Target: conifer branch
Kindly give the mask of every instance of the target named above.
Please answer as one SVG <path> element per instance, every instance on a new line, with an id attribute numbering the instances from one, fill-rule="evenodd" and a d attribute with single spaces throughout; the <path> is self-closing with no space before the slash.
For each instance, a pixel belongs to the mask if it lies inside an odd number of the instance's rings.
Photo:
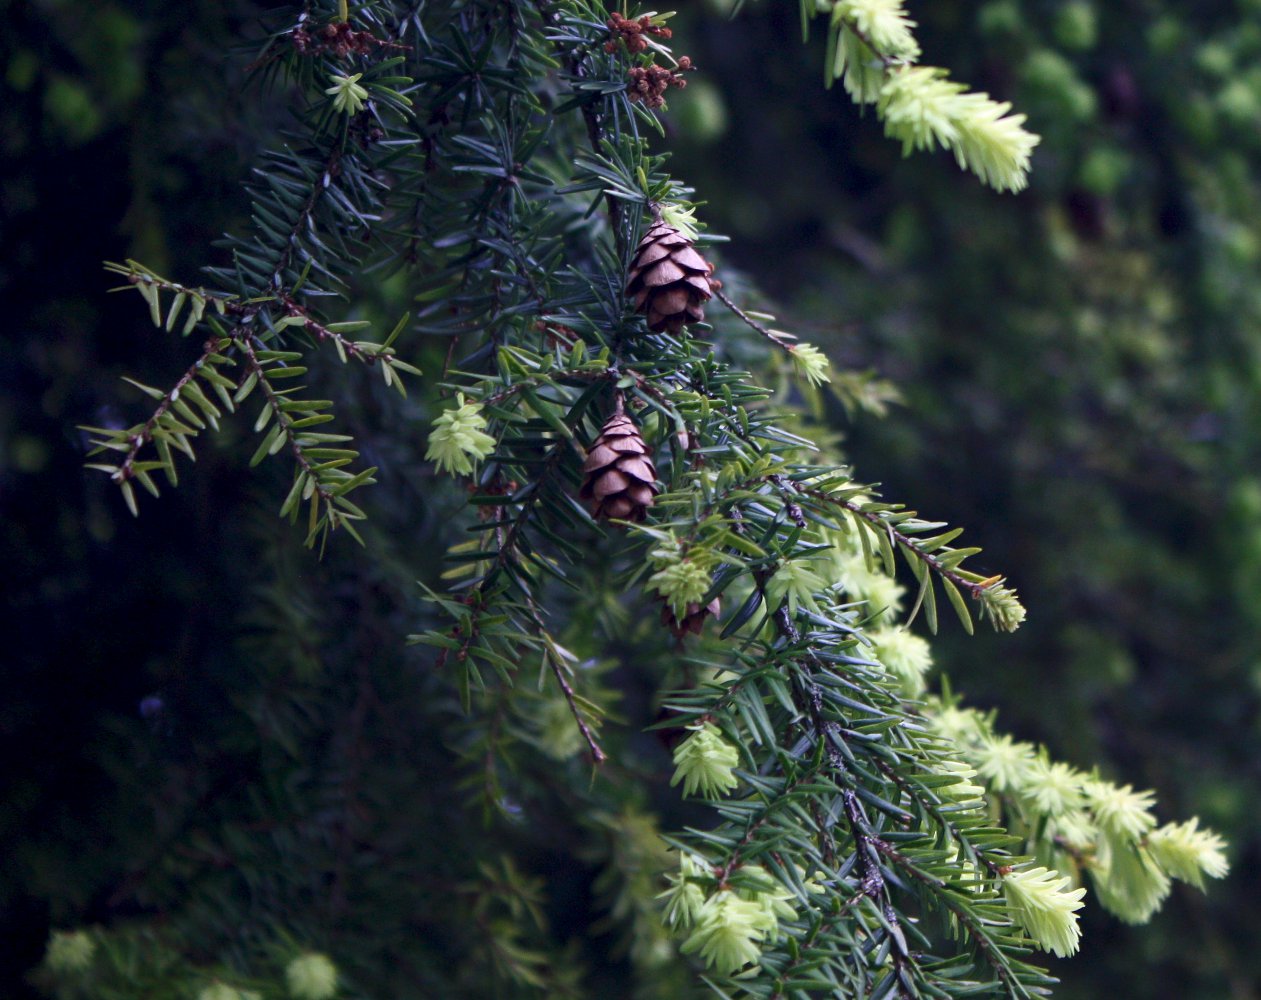
<path id="1" fill-rule="evenodd" d="M 593 764 L 598 766 L 606 761 L 608 757 L 598 744 L 589 724 L 578 706 L 574 690 L 566 675 L 568 667 L 559 648 L 543 626 L 537 606 L 531 600 L 530 605 L 531 618 L 543 644 L 545 657 L 562 692 L 574 721 L 586 744 Z"/>
<path id="2" fill-rule="evenodd" d="M 272 411 L 274 423 L 279 427 L 290 452 L 299 468 L 312 484 L 312 491 L 324 504 L 331 504 L 335 496 L 334 492 L 320 482 L 316 465 L 309 458 L 290 417 L 282 404 L 286 401 L 272 385 L 268 369 L 262 364 L 248 336 L 244 336 L 235 341 L 247 359 L 248 374 L 255 379 L 265 398 L 265 405 Z"/>
<path id="3" fill-rule="evenodd" d="M 161 400 L 147 420 L 133 433 L 127 430 L 126 437 L 130 442 L 121 463 L 110 470 L 110 478 L 121 484 L 126 484 L 129 480 L 145 473 L 145 468 L 137 472 L 136 459 L 145 445 L 152 444 L 172 406 L 178 405 L 179 396 L 204 369 L 221 347 L 217 340 L 207 340 L 202 347 L 202 352 L 168 392 L 161 393 Z M 180 430 L 185 434 L 195 434 L 193 427 L 179 426 L 166 427 L 166 433 L 171 435 L 171 443 L 180 440 Z M 98 452 L 102 447 L 115 448 L 116 437 L 111 435 L 95 440 Z M 136 513 L 135 501 L 129 495 L 127 503 L 132 513 Z M 168 467 L 168 462 L 158 463 L 164 468 Z M 102 468 L 100 464 L 91 468 Z"/>
<path id="4" fill-rule="evenodd" d="M 906 16 L 901 0 L 831 0 L 817 7 L 815 13 L 828 16 L 828 43 L 824 74 L 828 85 L 839 78 L 856 103 L 876 105 L 876 114 L 885 124 L 886 135 L 902 141 L 904 156 L 914 149 L 932 149 L 936 144 L 953 151 L 960 168 L 968 169 L 997 191 L 1018 191 L 1026 187 L 1030 156 L 1040 138 L 1024 129 L 1025 115 L 1009 115 L 1010 105 L 991 100 L 985 93 L 968 93 L 964 86 L 947 80 L 945 70 L 917 64 L 921 51 L 912 31 L 916 24 Z M 803 5 L 803 19 L 809 14 Z"/>
<path id="5" fill-rule="evenodd" d="M 425 482 L 453 499 L 463 487 L 473 510 L 465 537 L 447 548 L 446 593 L 435 593 L 416 636 L 453 675 L 451 708 L 433 742 L 440 767 L 453 751 L 491 819 L 556 798 L 573 819 L 619 817 L 648 767 L 625 732 L 602 726 L 617 693 L 599 686 L 602 659 L 650 679 L 682 671 L 686 687 L 665 697 L 666 721 L 678 729 L 672 785 L 713 802 L 714 820 L 667 839 L 680 855 L 652 945 L 679 937 L 682 951 L 754 995 L 1033 995 L 1050 980 L 1018 958 L 1030 943 L 1063 955 L 1076 947 L 1078 894 L 1047 868 L 1008 864 L 1018 848 L 1093 879 L 1108 906 L 1127 919 L 1148 918 L 1175 877 L 1195 884 L 1226 872 L 1221 840 L 1193 823 L 1156 828 L 1148 794 L 1113 786 L 999 739 L 987 721 L 927 696 L 928 645 L 900 615 L 906 566 L 921 586 L 915 605 L 935 632 L 937 586 L 971 630 L 965 594 L 1002 630 L 1018 626 L 1024 611 L 1009 588 L 962 566 L 978 550 L 952 547 L 957 531 L 875 498 L 852 478 L 837 447 L 802 436 L 792 403 L 759 383 L 784 368 L 750 337 L 695 338 L 711 269 L 694 258 L 691 196 L 639 134 L 659 124 L 641 83 L 675 77 L 664 15 L 613 16 L 593 0 L 542 0 L 534 5 L 361 3 L 352 14 L 373 36 L 349 42 L 351 9 L 320 0 L 271 41 L 259 67 L 294 79 L 311 105 L 252 185 L 254 227 L 230 243 L 234 265 L 214 272 L 228 294 L 181 286 L 132 263 L 110 267 L 144 298 L 156 325 L 214 334 L 171 398 L 142 386 L 160 406 L 133 432 L 97 431 L 96 446 L 125 454 L 123 480 L 148 474 L 129 435 L 153 442 L 173 483 L 171 455 L 218 415 L 198 378 L 231 409 L 261 386 L 257 460 L 288 450 L 294 478 L 280 513 L 293 519 L 309 503 L 308 543 L 363 517 L 346 494 L 373 479 L 342 436 L 319 433 L 333 401 L 304 399 L 282 381 L 302 376 L 304 349 L 321 344 L 384 372 L 418 374 L 391 347 L 407 318 L 381 343 L 353 339 L 362 323 L 340 321 L 333 293 L 354 296 L 359 280 L 402 270 L 421 333 L 448 338 L 447 362 L 429 397 L 455 396 L 435 417 L 424 455 L 459 483 Z M 900 0 L 830 0 L 802 9 L 829 15 L 828 69 L 908 150 L 942 145 L 996 189 L 1020 188 L 1034 142 L 1018 115 L 923 65 Z M 547 945 L 538 884 L 503 858 L 504 823 L 470 840 L 452 935 L 488 957 L 499 988 L 551 989 L 560 945 Z M 686 303 L 641 317 L 634 283 L 648 274 L 647 246 L 691 279 Z M 741 323 L 788 354 L 811 386 L 828 381 L 826 357 L 742 309 L 716 285 L 712 290 Z M 580 500 L 597 475 L 611 497 L 637 496 L 604 528 Z M 611 920 L 652 924 L 653 891 L 640 888 L 610 904 Z M 333 908 L 345 901 L 349 826 L 334 835 Z M 638 623 L 629 640 L 622 621 L 652 601 L 675 642 Z M 564 784 L 584 751 L 603 770 L 601 783 Z M 536 653 L 556 680 L 532 692 L 519 680 Z M 672 243 L 628 244 L 649 213 Z M 353 744 L 365 733 L 363 686 L 349 718 Z M 359 770 L 343 771 L 337 794 L 356 797 Z M 939 949 L 928 909 L 953 929 Z M 643 857 L 665 848 L 648 823 Z M 1012 834 L 991 821 L 985 802 L 1005 812 Z M 415 26 L 416 53 L 392 44 Z M 573 496 L 576 465 L 590 460 L 581 492 Z M 234 381 L 216 370 L 237 360 L 246 370 Z M 661 288 L 684 280 L 661 268 Z"/>
<path id="6" fill-rule="evenodd" d="M 713 288 L 713 294 L 745 324 L 777 347 L 791 354 L 793 347 L 786 342 L 783 334 L 772 330 L 764 324 L 756 320 L 733 302 L 720 287 Z"/>

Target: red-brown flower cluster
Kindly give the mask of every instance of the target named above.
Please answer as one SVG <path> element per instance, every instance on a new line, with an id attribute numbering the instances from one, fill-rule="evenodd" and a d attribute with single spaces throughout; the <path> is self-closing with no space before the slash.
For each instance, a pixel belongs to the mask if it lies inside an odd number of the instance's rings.
<path id="1" fill-rule="evenodd" d="M 560 324 L 547 322 L 539 320 L 532 325 L 535 330 L 544 334 L 544 340 L 546 345 L 550 350 L 559 347 L 565 350 L 571 350 L 578 338 L 578 334 L 573 328 Z"/>
<path id="2" fill-rule="evenodd" d="M 705 622 L 710 617 L 716 617 L 721 614 L 721 601 L 716 596 L 709 604 L 689 603 L 682 619 L 678 618 L 668 602 L 664 603 L 661 612 L 661 621 L 680 642 L 689 634 L 700 635 Z"/>
<path id="3" fill-rule="evenodd" d="M 684 56 L 678 60 L 678 72 L 653 64 L 643 67 L 632 67 L 628 74 L 628 88 L 630 101 L 642 101 L 648 108 L 659 108 L 665 103 L 665 91 L 670 87 L 684 88 L 688 84 L 681 72 L 693 69 L 690 57 Z"/>
<path id="4" fill-rule="evenodd" d="M 374 47 L 389 44 L 378 39 L 368 31 L 355 31 L 348 22 L 335 22 L 310 31 L 301 26 L 294 29 L 291 33 L 292 42 L 299 53 L 306 55 L 331 54 L 338 58 L 342 58 L 350 54 L 364 55 L 370 52 Z"/>
<path id="5" fill-rule="evenodd" d="M 645 35 L 651 35 L 665 40 L 672 37 L 672 31 L 667 27 L 652 24 L 650 17 L 644 16 L 637 20 L 625 18 L 615 11 L 606 23 L 613 35 L 603 48 L 610 54 L 616 51 L 619 39 L 625 43 L 628 52 L 633 55 L 644 52 L 650 46 Z"/>
<path id="6" fill-rule="evenodd" d="M 515 480 L 506 480 L 498 477 L 493 481 L 483 485 L 475 481 L 469 482 L 466 487 L 467 493 L 471 496 L 475 495 L 490 496 L 503 496 L 505 500 L 519 489 L 521 484 Z M 482 521 L 492 520 L 502 515 L 501 505 L 483 502 L 478 506 L 478 518 Z"/>

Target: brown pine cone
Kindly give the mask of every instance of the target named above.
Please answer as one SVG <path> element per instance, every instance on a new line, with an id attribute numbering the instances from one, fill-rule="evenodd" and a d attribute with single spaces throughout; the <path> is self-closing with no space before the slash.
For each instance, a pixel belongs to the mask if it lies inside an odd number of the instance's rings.
<path id="1" fill-rule="evenodd" d="M 702 606 L 696 603 L 688 604 L 682 621 L 676 617 L 669 603 L 664 603 L 661 614 L 661 621 L 677 639 L 683 639 L 688 633 L 700 634 L 706 619 L 710 616 L 716 617 L 722 612 L 719 598 L 715 597 L 709 604 Z"/>
<path id="2" fill-rule="evenodd" d="M 655 484 L 655 468 L 644 440 L 630 416 L 624 412 L 622 401 L 619 397 L 614 413 L 609 417 L 587 455 L 583 468 L 585 478 L 579 494 L 583 499 L 594 499 L 594 515 L 598 518 L 613 518 L 642 521 L 657 491 Z"/>
<path id="3" fill-rule="evenodd" d="M 650 330 L 678 333 L 685 324 L 702 321 L 704 317 L 703 303 L 711 298 L 710 275 L 714 269 L 681 232 L 663 221 L 657 221 L 648 230 L 638 245 L 630 267 L 626 295 L 634 297 L 636 310 L 646 312 Z"/>

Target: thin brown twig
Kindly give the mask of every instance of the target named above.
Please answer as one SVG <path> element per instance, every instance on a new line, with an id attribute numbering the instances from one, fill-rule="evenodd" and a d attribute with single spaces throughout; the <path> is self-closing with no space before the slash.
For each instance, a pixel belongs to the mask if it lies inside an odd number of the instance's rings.
<path id="1" fill-rule="evenodd" d="M 888 858 L 914 880 L 932 889 L 943 905 L 967 930 L 969 936 L 986 958 L 987 962 L 1007 987 L 1012 997 L 1024 995 L 1001 956 L 1001 952 L 994 948 L 979 922 L 968 912 L 966 908 L 950 898 L 948 884 L 923 872 L 908 858 L 886 841 L 879 840 L 872 845 L 883 855 Z"/>
<path id="2" fill-rule="evenodd" d="M 244 302 L 232 295 L 210 293 L 140 271 L 131 271 L 128 275 L 128 282 L 133 285 L 146 284 L 160 291 L 199 299 L 207 303 L 216 303 L 216 309 L 228 315 L 243 318 L 257 315 L 261 307 L 269 302 L 279 303 L 285 316 L 302 319 L 305 330 L 319 341 L 331 341 L 339 345 L 346 355 L 371 366 L 378 361 L 391 366 L 398 360 L 392 353 L 375 353 L 366 350 L 340 332 L 332 329 L 312 317 L 307 307 L 293 299 L 291 293 L 282 292 L 272 296 L 265 296 Z"/>
<path id="3" fill-rule="evenodd" d="M 186 385 L 193 381 L 198 372 L 203 368 L 210 355 L 216 352 L 218 346 L 217 339 L 207 340 L 199 357 L 185 372 L 170 391 L 166 393 L 162 401 L 135 435 L 130 436 L 130 446 L 118 468 L 116 475 L 118 482 L 128 481 L 136 476 L 132 466 L 142 448 L 154 439 L 154 431 L 160 421 L 171 408 Z"/>
<path id="4" fill-rule="evenodd" d="M 550 636 L 543 628 L 531 601 L 532 616 L 540 632 L 545 649 L 544 655 L 562 691 L 575 722 L 588 748 L 593 764 L 600 765 L 609 758 L 599 745 L 589 725 L 578 707 L 574 690 L 568 681 L 562 659 Z"/>
<path id="5" fill-rule="evenodd" d="M 322 499 L 331 513 L 333 509 L 334 493 L 320 483 L 317 474 L 298 441 L 298 434 L 292 429 L 292 421 L 281 406 L 281 399 L 269 382 L 263 366 L 246 336 L 241 336 L 236 342 L 248 360 L 250 372 L 257 377 L 257 383 L 263 391 L 267 404 L 273 410 L 273 418 L 281 428 L 296 462 L 301 470 L 307 474 L 313 485 L 314 492 Z"/>
<path id="6" fill-rule="evenodd" d="M 755 319 L 734 303 L 721 288 L 712 288 L 713 294 L 729 309 L 747 325 L 756 332 L 790 354 L 794 349 L 793 345 L 787 343 L 774 331 Z"/>
<path id="7" fill-rule="evenodd" d="M 860 505 L 850 500 L 834 497 L 824 491 L 805 487 L 795 482 L 792 487 L 799 493 L 821 502 L 845 509 L 853 515 L 861 518 L 883 533 L 887 533 L 892 541 L 911 553 L 934 572 L 966 591 L 975 599 L 980 600 L 983 592 L 996 582 L 995 578 L 971 579 L 966 575 L 945 566 L 937 556 L 924 550 L 917 544 L 915 538 L 903 532 L 880 516 L 880 512 L 864 511 Z"/>

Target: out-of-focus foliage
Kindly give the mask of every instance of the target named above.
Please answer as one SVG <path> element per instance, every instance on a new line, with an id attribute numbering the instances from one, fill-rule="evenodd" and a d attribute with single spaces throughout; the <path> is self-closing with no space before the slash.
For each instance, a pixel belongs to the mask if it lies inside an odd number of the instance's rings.
<path id="1" fill-rule="evenodd" d="M 438 988 L 420 972 L 461 955 L 464 995 L 479 995 L 482 967 L 564 997 L 582 988 L 612 996 L 625 982 L 590 914 L 634 915 L 663 859 L 653 823 L 632 805 L 583 826 L 514 830 L 511 861 L 491 834 L 443 844 L 415 833 L 461 803 L 448 732 L 412 726 L 454 695 L 396 643 L 424 615 L 411 582 L 420 570 L 437 586 L 433 539 L 452 510 L 432 501 L 416 445 L 386 433 L 403 406 L 376 380 L 339 407 L 368 463 L 383 470 L 368 531 L 376 559 L 336 546 L 319 566 L 271 515 L 292 481 L 281 473 L 247 474 L 248 424 L 200 450 L 194 472 L 133 526 L 108 483 L 85 480 L 75 423 L 122 424 L 114 389 L 100 371 L 125 371 L 156 384 L 188 363 L 178 339 L 145 329 L 131 296 L 103 299 L 99 260 L 129 256 L 195 286 L 211 239 L 240 225 L 248 207 L 238 187 L 259 137 L 290 121 L 285 107 L 242 86 L 233 45 L 262 38 L 250 5 L 6 3 L 1 289 L 12 310 L 0 359 L 0 554 L 17 585 L 6 598 L 9 685 L 0 728 L 6 758 L 35 764 L 5 776 L 0 906 L 26 969 L 41 957 L 50 925 L 159 924 L 195 876 L 221 871 L 224 908 L 200 894 L 193 943 L 138 931 L 111 939 L 111 963 L 235 944 L 238 962 L 273 974 L 241 989 L 275 989 L 302 948 L 374 941 L 342 970 L 345 981 L 394 969 L 381 989 L 399 997 Z M 936 647 L 973 702 L 1001 704 L 1003 723 L 1082 766 L 1105 758 L 1125 780 L 1159 788 L 1171 815 L 1200 814 L 1234 843 L 1236 876 L 1206 900 L 1189 892 L 1140 935 L 1099 919 L 1058 995 L 1249 996 L 1258 961 L 1245 945 L 1258 916 L 1248 875 L 1259 849 L 1247 812 L 1256 797 L 1257 591 L 1261 586 L 1261 480 L 1256 480 L 1258 297 L 1258 48 L 1248 4 L 1153 4 L 1141 11 L 1080 3 L 915 4 L 925 56 L 981 89 L 1014 98 L 1041 134 L 1029 192 L 1000 198 L 926 153 L 902 162 L 874 119 L 815 84 L 825 39 L 816 37 L 805 86 L 795 5 L 751 4 L 732 24 L 675 22 L 701 70 L 667 113 L 675 170 L 703 192 L 707 222 L 739 237 L 729 255 L 785 301 L 808 335 L 844 363 L 895 377 L 910 406 L 851 427 L 847 450 L 896 494 L 974 528 L 997 567 L 1014 572 L 1033 615 L 1017 638 Z M 271 873 L 248 890 L 267 922 L 225 925 L 238 869 Z M 388 331 L 406 294 L 392 282 L 360 290 L 366 316 Z M 655 911 L 638 914 L 623 945 L 640 966 L 664 941 Z M 540 697 L 539 715 L 504 721 L 553 751 L 566 727 L 541 724 L 558 706 Z M 374 877 L 368 843 L 393 865 L 432 873 L 418 885 Z M 611 600 L 578 611 L 603 629 L 627 613 Z M 278 900 L 297 942 L 287 951 L 268 935 Z M 462 923 L 433 925 L 428 900 L 463 906 Z M 538 942 L 568 940 L 571 962 L 547 966 Z M 445 343 L 412 354 L 425 370 L 442 370 Z M 437 414 L 424 399 L 405 404 L 409 421 Z M 347 913 L 382 913 L 374 926 L 346 926 Z M 642 719 L 648 693 L 619 708 Z M 682 995 L 682 982 L 661 981 L 655 995 Z M 313 377 L 345 384 L 335 363 Z M 653 648 L 643 623 L 630 642 Z M 320 988 L 314 965 L 301 988 Z M 647 737 L 636 752 L 663 754 Z"/>
<path id="2" fill-rule="evenodd" d="M 730 251 L 839 360 L 892 377 L 907 399 L 889 420 L 860 419 L 847 444 L 859 468 L 875 468 L 891 490 L 984 531 L 988 557 L 1014 575 L 1031 616 L 1011 642 L 986 636 L 935 644 L 954 682 L 974 701 L 999 704 L 1003 723 L 1081 765 L 1103 758 L 1126 780 L 1163 789 L 1232 839 L 1236 875 L 1209 901 L 1185 897 L 1140 934 L 1088 924 L 1082 952 L 1056 992 L 1064 996 L 1253 997 L 1261 970 L 1245 929 L 1258 921 L 1254 870 L 1261 854 L 1251 815 L 1261 787 L 1256 755 L 1261 668 L 1261 391 L 1257 353 L 1261 348 L 1261 8 L 1250 2 L 1120 4 L 997 2 L 911 4 L 926 59 L 948 65 L 961 80 L 1013 99 L 1044 139 L 1034 154 L 1030 190 L 998 199 L 918 156 L 899 162 L 871 119 L 858 116 L 839 95 L 786 102 L 782 94 L 800 74 L 794 13 L 775 4 L 751 4 L 724 29 L 711 28 L 690 47 L 708 86 L 677 99 L 676 167 L 707 194 L 707 216 L 735 238 Z"/>

